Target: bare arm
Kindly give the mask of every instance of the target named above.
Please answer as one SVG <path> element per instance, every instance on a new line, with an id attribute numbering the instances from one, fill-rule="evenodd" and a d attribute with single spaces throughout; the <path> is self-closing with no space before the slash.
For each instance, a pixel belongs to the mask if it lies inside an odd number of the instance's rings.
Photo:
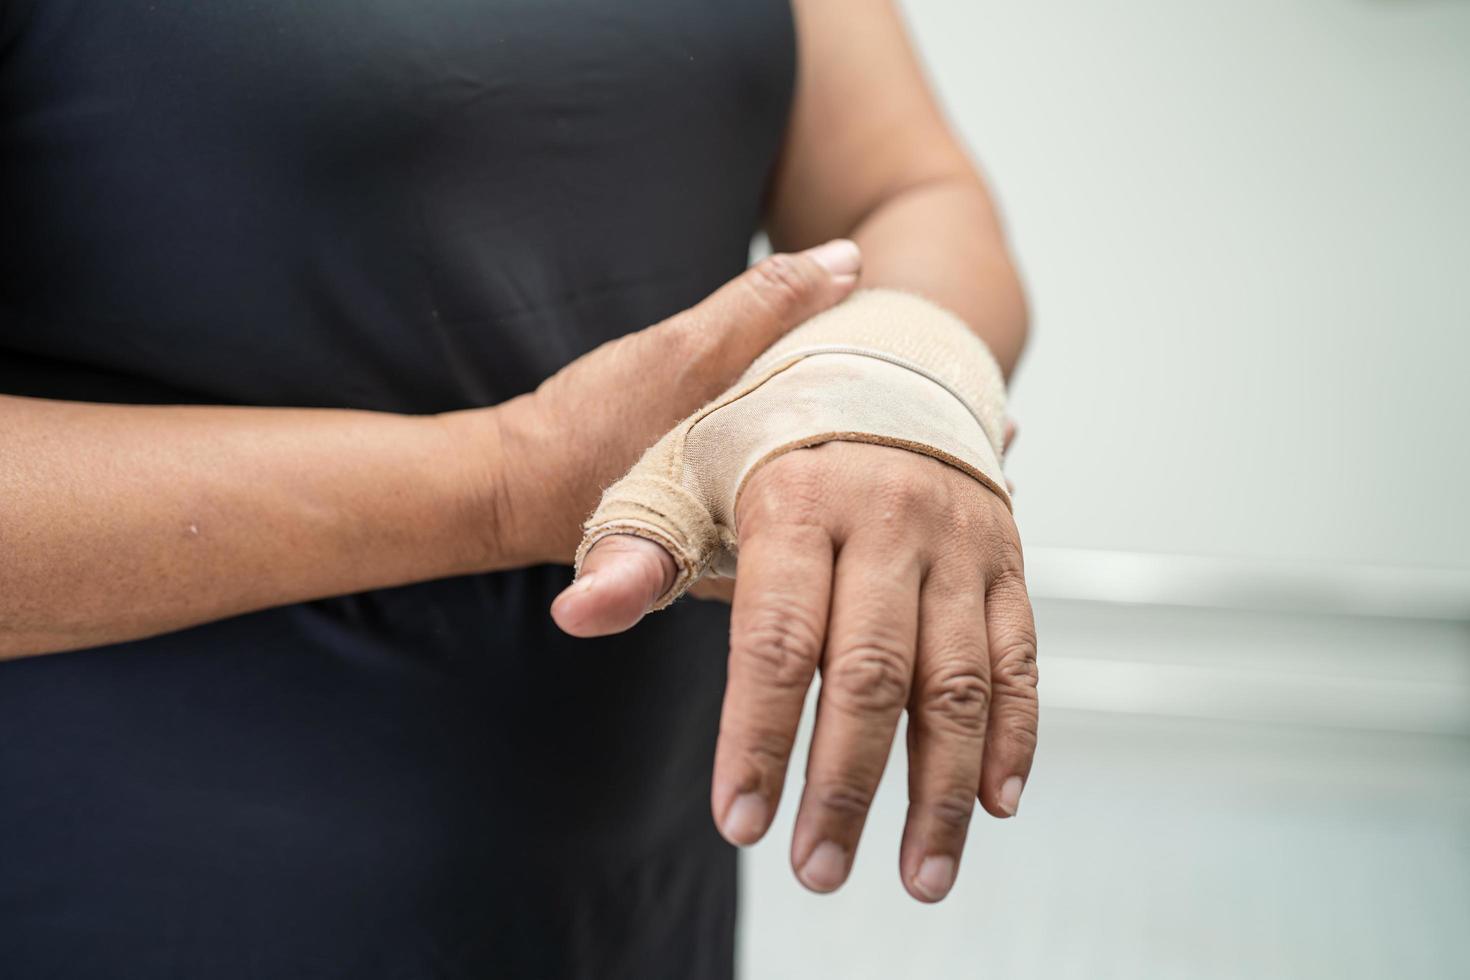
<path id="1" fill-rule="evenodd" d="M 795 0 L 800 64 L 793 116 L 776 177 L 767 220 L 774 247 L 788 250 L 840 235 L 857 240 L 864 253 L 863 285 L 909 289 L 925 295 L 958 314 L 986 341 L 1008 375 L 1014 369 L 1026 339 L 1027 307 L 992 200 L 978 172 L 946 124 L 890 0 Z"/>
<path id="2" fill-rule="evenodd" d="M 282 603 L 494 567 L 500 558 L 492 516 L 496 483 L 481 477 L 497 469 L 498 446 L 488 423 L 471 440 L 471 417 L 411 417 L 355 411 L 97 405 L 0 396 L 0 650 L 0 656 L 67 649 L 142 636 Z"/>
<path id="3" fill-rule="evenodd" d="M 345 411 L 271 409 L 110 406 L 0 396 L 0 598 L 0 656 L 71 648 L 145 635 L 271 605 L 472 570 L 495 559 L 495 534 L 481 516 L 492 511 L 493 483 L 481 481 L 446 419 Z M 480 449 L 486 469 L 494 469 L 497 448 L 488 426 Z"/>
<path id="4" fill-rule="evenodd" d="M 0 658 L 80 648 L 146 636 L 270 606 L 441 577 L 571 558 L 583 519 L 600 491 L 668 427 L 730 384 L 759 352 L 787 330 L 846 295 L 854 276 L 835 278 L 813 256 L 777 256 L 752 269 L 690 310 L 592 351 L 545 382 L 536 393 L 490 408 L 418 417 L 359 411 L 84 404 L 0 395 Z M 677 383 L 651 384 L 672 362 L 682 366 Z"/>

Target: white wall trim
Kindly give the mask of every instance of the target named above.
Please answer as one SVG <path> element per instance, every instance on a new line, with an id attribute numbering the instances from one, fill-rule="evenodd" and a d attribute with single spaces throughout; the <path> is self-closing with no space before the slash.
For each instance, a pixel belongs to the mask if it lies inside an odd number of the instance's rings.
<path id="1" fill-rule="evenodd" d="M 1232 559 L 1197 556 L 1039 547 L 1027 549 L 1027 581 L 1033 597 L 1045 599 L 1316 614 L 1470 622 L 1470 568 L 1402 567 Z"/>
<path id="2" fill-rule="evenodd" d="M 1268 671 L 1222 667 L 1053 656 L 1044 660 L 1044 702 L 1045 707 L 1117 713 L 1208 719 L 1252 723 L 1458 736 L 1470 736 L 1470 686 L 1437 680 L 1373 678 L 1294 670 Z"/>

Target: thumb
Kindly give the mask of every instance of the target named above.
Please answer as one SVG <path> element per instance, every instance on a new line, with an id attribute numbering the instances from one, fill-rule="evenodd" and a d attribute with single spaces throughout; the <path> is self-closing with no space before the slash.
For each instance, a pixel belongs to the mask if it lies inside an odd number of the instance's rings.
<path id="1" fill-rule="evenodd" d="M 551 616 L 562 630 L 575 637 L 593 637 L 622 632 L 637 624 L 652 604 L 666 593 L 675 578 L 675 562 L 665 549 L 652 541 L 629 534 L 615 534 L 598 541 L 587 553 L 576 581 L 561 593 L 552 603 Z"/>
<path id="2" fill-rule="evenodd" d="M 699 303 L 643 333 L 642 339 L 658 348 L 663 362 L 669 361 L 669 353 L 688 346 L 698 353 L 684 360 L 683 368 L 713 385 L 689 410 L 693 410 L 733 382 L 761 353 L 795 327 L 846 298 L 855 289 L 863 258 L 857 244 L 848 239 L 835 239 L 800 252 L 771 254 L 716 290 Z M 686 385 L 686 390 L 697 390 L 700 385 Z"/>

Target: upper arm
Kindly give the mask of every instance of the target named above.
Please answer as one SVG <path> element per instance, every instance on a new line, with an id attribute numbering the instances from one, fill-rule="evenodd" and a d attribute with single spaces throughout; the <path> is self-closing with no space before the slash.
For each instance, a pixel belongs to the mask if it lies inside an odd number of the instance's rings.
<path id="1" fill-rule="evenodd" d="M 791 120 L 774 179 L 766 229 L 777 250 L 794 250 L 848 234 L 885 200 L 906 189 L 936 181 L 977 176 L 968 156 L 950 131 L 908 38 L 900 17 L 890 0 L 794 0 L 798 48 L 797 82 Z"/>

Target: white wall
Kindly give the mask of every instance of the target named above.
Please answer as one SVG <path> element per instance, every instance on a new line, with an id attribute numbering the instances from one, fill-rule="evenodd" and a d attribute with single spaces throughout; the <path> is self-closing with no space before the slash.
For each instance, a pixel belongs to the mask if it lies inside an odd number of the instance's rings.
<path id="1" fill-rule="evenodd" d="M 1023 433 L 1011 463 L 1022 527 L 1029 544 L 1414 565 L 1470 566 L 1470 3 L 1369 0 L 910 0 L 909 20 L 953 119 L 997 187 L 1035 304 L 1035 338 L 1014 393 Z"/>
<path id="2" fill-rule="evenodd" d="M 996 184 L 1035 304 L 1034 342 L 1012 394 L 1023 432 L 1010 462 L 1041 636 L 1042 748 L 1015 821 L 977 816 L 959 885 L 937 908 L 913 903 L 897 881 L 896 854 L 906 801 L 903 753 L 892 758 L 849 883 L 836 897 L 805 894 L 788 868 L 792 807 L 745 860 L 741 971 L 749 978 L 1349 978 L 1470 976 L 1470 289 L 1470 2 L 1438 0 L 906 0 L 912 26 L 953 119 Z M 787 801 L 799 795 L 801 757 L 794 760 Z"/>
<path id="3" fill-rule="evenodd" d="M 1409 736 L 1062 712 L 1045 718 L 1044 759 L 1015 819 L 1003 822 L 977 815 L 956 889 L 938 906 L 922 906 L 901 892 L 896 849 L 903 823 L 901 766 L 895 758 L 848 884 L 834 896 L 812 896 L 795 883 L 786 861 L 792 814 L 783 810 L 768 841 L 746 857 L 742 906 L 741 974 L 751 980 L 1330 980 L 1456 980 L 1470 975 L 1470 848 L 1470 777 L 1462 742 Z"/>

